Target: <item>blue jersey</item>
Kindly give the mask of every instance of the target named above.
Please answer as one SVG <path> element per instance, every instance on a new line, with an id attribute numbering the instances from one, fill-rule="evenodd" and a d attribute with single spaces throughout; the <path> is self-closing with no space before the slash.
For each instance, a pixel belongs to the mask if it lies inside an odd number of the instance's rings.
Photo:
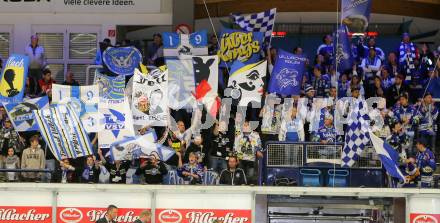
<path id="1" fill-rule="evenodd" d="M 337 137 L 335 128 L 332 126 L 333 127 L 329 127 L 323 126 L 325 127 L 321 127 L 317 132 L 315 137 L 315 141 L 327 141 L 327 143 L 332 143 L 337 142 Z"/>
<path id="2" fill-rule="evenodd" d="M 391 136 L 387 137 L 386 141 L 398 152 L 400 153 L 400 157 L 403 159 L 406 159 L 407 149 L 409 148 L 410 144 L 410 138 L 407 134 L 403 133 L 393 133 Z"/>
<path id="3" fill-rule="evenodd" d="M 395 118 L 399 121 L 403 121 L 404 119 L 408 119 L 409 121 L 409 125 L 412 125 L 414 116 L 415 114 L 415 110 L 414 106 L 410 105 L 404 106 L 398 105 L 397 104 L 393 110 L 393 111 Z M 407 128 L 411 126 L 405 126 Z"/>
<path id="4" fill-rule="evenodd" d="M 195 180 L 197 182 L 201 183 L 203 175 L 204 170 L 202 165 L 201 164 L 191 165 L 188 162 L 178 169 L 178 175 L 184 179 L 186 181 L 191 181 Z M 183 176 L 183 172 L 188 172 L 192 174 L 196 174 L 198 177 L 198 179 L 195 179 L 191 176 Z"/>
<path id="5" fill-rule="evenodd" d="M 347 81 L 344 83 L 343 84 L 340 80 L 338 83 L 338 96 L 337 94 L 338 98 L 340 98 L 347 97 L 347 93 L 350 88 L 350 85 L 348 81 Z"/>
<path id="6" fill-rule="evenodd" d="M 435 156 L 431 150 L 427 148 L 424 152 L 417 152 L 416 159 L 417 168 L 419 168 L 421 175 L 432 175 L 434 172 L 436 168 Z"/>
<path id="7" fill-rule="evenodd" d="M 416 118 L 418 121 L 418 129 L 420 134 L 425 134 L 434 135 L 436 129 L 434 128 L 436 123 L 439 112 L 438 108 L 433 104 L 431 105 L 427 105 L 421 104 L 423 105 L 418 106 L 416 110 L 417 111 Z"/>
<path id="8" fill-rule="evenodd" d="M 377 47 L 375 47 L 376 52 L 376 56 L 380 58 L 381 61 L 382 59 L 382 62 L 385 58 L 385 54 L 381 48 Z M 363 46 L 364 48 L 364 53 L 363 58 L 367 58 L 369 55 L 369 47 L 365 46 Z"/>
<path id="9" fill-rule="evenodd" d="M 311 78 L 310 84 L 311 84 L 313 88 L 316 92 L 315 96 L 318 97 L 327 97 L 331 85 L 330 80 L 327 75 L 321 75 L 318 79 L 317 77 L 313 75 Z"/>

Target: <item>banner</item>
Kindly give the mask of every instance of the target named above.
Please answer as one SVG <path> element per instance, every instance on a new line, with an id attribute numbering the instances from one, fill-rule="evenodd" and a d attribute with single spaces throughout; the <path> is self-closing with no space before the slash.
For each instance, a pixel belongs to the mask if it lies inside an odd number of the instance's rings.
<path id="1" fill-rule="evenodd" d="M 11 189 L 13 190 L 4 191 L 0 192 L 0 223 L 52 223 L 53 216 L 52 213 L 52 192 L 48 191 L 26 191 L 24 194 L 23 191 L 14 191 L 12 186 Z"/>
<path id="2" fill-rule="evenodd" d="M 183 59 L 167 59 L 166 63 L 168 70 L 168 107 L 176 110 L 184 108 L 192 108 L 195 104 L 195 99 L 193 95 L 195 88 L 195 80 L 193 67 L 193 63 L 191 58 L 187 58 Z"/>
<path id="3" fill-rule="evenodd" d="M 277 57 L 271 76 L 268 88 L 268 92 L 273 93 L 277 93 L 286 96 L 295 95 L 299 95 L 300 93 L 303 77 L 305 70 L 305 63 L 307 59 L 305 57 L 292 54 L 280 49 L 279 49 L 277 53 Z"/>
<path id="4" fill-rule="evenodd" d="M 372 0 L 342 0 L 341 10 L 342 14 L 342 24 L 347 25 L 349 33 L 364 33 L 368 27 L 371 9 Z"/>
<path id="5" fill-rule="evenodd" d="M 164 57 L 176 57 L 184 55 L 208 55 L 208 39 L 206 29 L 201 31 L 196 32 L 189 34 L 180 34 L 172 32 L 163 32 L 163 37 Z"/>
<path id="6" fill-rule="evenodd" d="M 146 74 L 140 73 L 142 72 L 136 69 L 133 77 L 132 105 L 133 119 L 135 125 L 146 126 L 166 126 L 168 123 L 168 102 L 167 98 L 168 92 L 168 71 L 165 66 L 152 70 Z"/>
<path id="7" fill-rule="evenodd" d="M 147 192 L 143 193 L 137 192 L 123 193 L 125 192 L 103 192 L 95 191 L 93 192 L 59 192 L 57 199 L 57 209 L 56 218 L 58 223 L 94 223 L 99 219 L 105 217 L 106 211 L 109 204 L 112 204 L 118 207 L 118 215 L 115 220 L 119 223 L 132 223 L 138 219 L 141 211 L 151 209 L 151 194 Z"/>
<path id="8" fill-rule="evenodd" d="M 212 117 L 216 117 L 220 104 L 220 100 L 217 93 L 218 91 L 218 62 L 218 56 L 195 56 L 191 58 L 193 61 L 194 75 L 196 84 L 195 95 L 196 100 L 202 102 L 206 108 L 208 112 Z"/>
<path id="9" fill-rule="evenodd" d="M 115 77 L 113 76 L 108 76 L 104 74 L 101 74 L 98 69 L 96 70 L 95 71 L 95 79 L 94 84 L 99 86 L 99 93 L 100 99 L 109 100 L 124 100 L 125 80 L 125 76 L 121 75 Z"/>
<path id="10" fill-rule="evenodd" d="M 173 149 L 157 144 L 156 145 L 157 136 L 152 132 L 151 132 L 141 136 L 127 138 L 121 141 L 113 143 L 111 146 L 111 153 L 113 160 L 131 160 L 135 159 L 144 158 L 151 155 L 153 152 L 157 153 L 162 161 L 167 161 L 172 156 L 176 153 Z"/>
<path id="11" fill-rule="evenodd" d="M 100 148 L 110 148 L 111 144 L 118 141 L 122 140 L 127 137 L 135 137 L 133 124 L 132 113 L 127 99 L 122 101 L 114 103 L 110 101 L 104 102 L 100 102 L 99 112 L 105 117 L 104 129 L 98 133 L 98 140 Z"/>
<path id="12" fill-rule="evenodd" d="M 351 44 L 349 38 L 347 34 L 347 29 L 345 25 L 340 25 L 337 31 L 338 35 L 339 35 L 337 44 L 335 44 L 336 59 L 337 67 L 339 73 L 343 73 L 344 71 L 352 69 L 353 62 L 353 58 L 351 50 Z"/>
<path id="13" fill-rule="evenodd" d="M 264 83 L 262 78 L 266 76 L 267 62 L 266 60 L 244 66 L 239 62 L 237 60 L 232 67 L 232 70 L 236 70 L 234 71 L 229 78 L 228 84 L 228 88 L 231 89 L 231 98 L 239 100 L 239 106 L 246 106 L 252 101 L 256 102 L 261 103 L 261 98 L 264 92 Z M 235 66 L 239 67 L 242 66 L 242 67 L 238 69 L 234 69 Z"/>
<path id="14" fill-rule="evenodd" d="M 98 110 L 99 100 L 100 100 L 99 93 L 99 89 L 98 85 L 80 86 L 69 86 L 65 85 L 53 84 L 52 87 L 52 104 L 66 104 L 70 103 L 79 117 L 84 127 L 87 132 L 98 132 L 102 127 L 103 117 L 99 114 Z"/>
<path id="15" fill-rule="evenodd" d="M 54 105 L 47 109 L 33 111 L 40 129 L 42 135 L 49 148 L 57 160 L 61 160 L 63 157 L 72 158 L 82 157 L 93 154 L 90 141 L 78 117 L 70 105 Z"/>
<path id="16" fill-rule="evenodd" d="M 104 64 L 104 68 L 106 68 L 111 72 L 117 75 L 123 75 L 127 76 L 129 75 L 133 75 L 135 67 L 136 69 L 142 61 L 142 54 L 137 48 L 133 47 L 109 47 L 103 52 L 103 56 L 102 54 Z"/>
<path id="17" fill-rule="evenodd" d="M 260 50 L 262 49 L 262 45 L 264 37 L 264 34 L 259 32 L 249 32 L 227 29 L 223 29 L 220 38 L 220 48 L 218 52 L 218 56 L 223 63 L 221 65 L 222 67 L 227 66 L 231 66 L 234 61 L 237 60 L 245 64 L 255 63 L 260 60 Z"/>
<path id="18" fill-rule="evenodd" d="M 33 111 L 35 110 L 46 109 L 49 105 L 49 101 L 47 96 L 38 98 L 30 99 L 26 99 L 21 103 L 9 103 L 4 106 L 6 111 L 8 115 L 11 120 L 15 130 L 19 132 L 32 131 L 38 131 L 38 125 L 35 121 L 35 117 Z"/>
<path id="19" fill-rule="evenodd" d="M 5 63 L 0 80 L 0 104 L 14 103 L 18 103 L 22 102 L 25 88 L 25 82 L 27 78 L 27 75 L 29 63 L 29 57 L 27 56 L 16 54 L 12 54 Z"/>
<path id="20" fill-rule="evenodd" d="M 173 223 L 177 222 L 182 223 L 204 223 L 213 222 L 216 220 L 220 222 L 231 222 L 250 223 L 252 220 L 252 199 L 250 194 L 211 194 L 207 195 L 202 194 L 182 193 L 158 193 L 156 196 L 156 222 L 167 223 Z"/>

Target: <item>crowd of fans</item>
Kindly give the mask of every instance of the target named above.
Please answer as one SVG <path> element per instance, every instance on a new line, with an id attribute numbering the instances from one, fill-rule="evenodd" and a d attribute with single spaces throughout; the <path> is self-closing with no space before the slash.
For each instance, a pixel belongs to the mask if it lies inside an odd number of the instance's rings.
<path id="1" fill-rule="evenodd" d="M 53 172 L 5 172 L 0 174 L 1 180 L 12 182 L 20 181 L 31 182 L 37 181 L 71 183 L 138 183 L 155 184 L 168 183 L 172 173 L 176 173 L 185 184 L 205 184 L 206 173 L 218 172 L 219 183 L 233 185 L 256 184 L 257 178 L 258 160 L 264 157 L 264 142 L 271 141 L 308 142 L 327 143 L 344 142 L 344 135 L 338 135 L 333 124 L 335 104 L 328 105 L 323 121 L 314 132 L 307 114 L 301 114 L 294 106 L 285 117 L 272 116 L 281 131 L 275 132 L 266 132 L 259 127 L 253 131 L 248 121 L 261 120 L 265 112 L 275 113 L 264 108 L 260 109 L 250 108 L 242 115 L 236 105 L 232 107 L 229 125 L 216 121 L 214 126 L 193 137 L 189 127 L 191 113 L 185 110 L 173 111 L 172 114 L 177 122 L 178 131 L 173 132 L 168 128 L 146 127 L 138 131 L 140 135 L 152 130 L 160 137 L 159 142 L 175 150 L 177 154 L 167 161 L 161 161 L 157 154 L 130 161 L 112 161 L 106 148 L 97 148 L 97 136 L 91 133 L 90 138 L 95 148 L 95 155 L 76 159 L 64 159 L 57 162 L 37 132 L 16 133 L 3 107 L 0 107 L 0 147 L 1 151 L 0 168 L 11 169 L 49 169 Z M 382 128 L 373 129 L 375 134 L 384 139 L 400 154 L 400 165 L 408 180 L 399 184 L 415 185 L 419 182 L 425 183 L 429 181 L 431 187 L 432 179 L 427 180 L 426 175 L 431 177 L 436 168 L 434 154 L 440 152 L 435 149 L 438 124 L 438 107 L 432 98 L 440 98 L 440 82 L 438 64 L 439 52 L 430 50 L 427 44 L 417 45 L 411 42 L 408 34 L 404 34 L 395 51 L 385 52 L 376 45 L 374 38 L 367 39 L 366 43 L 353 44 L 352 49 L 354 64 L 352 68 L 341 72 L 336 72 L 332 35 L 326 35 L 317 50 L 315 60 L 307 63 L 307 73 L 304 77 L 301 96 L 307 99 L 309 109 L 314 98 L 331 98 L 335 100 L 344 97 L 364 98 L 375 97 L 386 97 L 386 106 L 377 104 L 376 111 L 386 121 Z M 46 95 L 51 96 L 52 84 L 55 82 L 44 58 L 44 48 L 38 44 L 38 36 L 32 36 L 30 45 L 26 47 L 26 53 L 31 59 L 26 87 L 25 97 L 31 98 Z M 148 47 L 144 62 L 149 65 L 159 66 L 164 64 L 161 34 L 155 34 L 153 43 Z M 277 50 L 271 49 L 268 56 L 268 78 L 275 64 Z M 219 77 L 219 95 L 222 95 L 227 82 L 227 69 Z M 71 71 L 65 77 L 64 85 L 79 85 Z M 217 40 L 214 35 L 210 40 L 209 53 L 215 56 L 217 49 Z M 302 47 L 296 47 L 293 52 L 299 55 L 304 53 Z M 389 186 L 397 186 L 398 180 L 394 179 L 389 182 Z M 99 51 L 98 52 L 95 64 L 102 64 Z M 104 40 L 104 44 L 112 45 L 109 40 Z"/>

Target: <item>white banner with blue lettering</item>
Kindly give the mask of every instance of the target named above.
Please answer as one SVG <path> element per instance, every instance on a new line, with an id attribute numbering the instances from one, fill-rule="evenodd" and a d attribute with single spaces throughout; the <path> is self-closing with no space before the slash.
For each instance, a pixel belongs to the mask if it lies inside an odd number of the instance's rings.
<path id="1" fill-rule="evenodd" d="M 114 102 L 110 101 L 105 102 L 101 101 L 99 107 L 99 111 L 105 118 L 104 128 L 98 134 L 98 140 L 100 148 L 110 148 L 111 144 L 115 142 L 120 141 L 127 137 L 133 137 L 135 136 L 133 124 L 133 119 L 131 110 L 127 99 L 123 100 Z"/>
<path id="2" fill-rule="evenodd" d="M 6 111 L 8 115 L 11 120 L 15 130 L 19 132 L 32 131 L 38 131 L 38 125 L 35 120 L 33 112 L 35 110 L 46 109 L 49 105 L 49 101 L 47 96 L 31 99 L 26 99 L 20 103 L 9 103 L 4 106 Z"/>
<path id="3" fill-rule="evenodd" d="M 52 87 L 52 104 L 66 104 L 71 103 L 74 110 L 79 116 L 81 121 L 87 132 L 97 132 L 101 129 L 101 125 L 103 121 L 103 116 L 99 114 L 98 110 L 99 99 L 100 101 L 99 93 L 99 89 L 98 85 L 80 86 L 72 86 L 53 84 Z"/>
<path id="4" fill-rule="evenodd" d="M 40 130 L 40 132 L 51 151 L 58 161 L 64 158 L 76 158 L 91 155 L 93 154 L 91 144 L 87 134 L 78 117 L 70 105 L 54 105 L 49 108 L 40 110 L 33 111 Z"/>
<path id="5" fill-rule="evenodd" d="M 176 57 L 184 55 L 208 55 L 208 42 L 207 33 L 206 29 L 201 31 L 196 32 L 189 34 L 180 34 L 171 32 L 167 32 L 163 33 L 163 37 L 164 57 Z"/>

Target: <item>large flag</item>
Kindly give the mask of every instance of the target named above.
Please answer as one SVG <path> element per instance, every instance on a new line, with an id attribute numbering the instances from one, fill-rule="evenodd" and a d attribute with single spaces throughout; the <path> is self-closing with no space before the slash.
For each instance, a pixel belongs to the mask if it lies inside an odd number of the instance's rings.
<path id="1" fill-rule="evenodd" d="M 148 73 L 144 74 L 136 68 L 135 73 L 133 77 L 132 108 L 134 124 L 142 126 L 166 126 L 168 118 L 168 102 L 167 98 L 168 92 L 168 71 L 165 66 L 152 70 Z"/>
<path id="2" fill-rule="evenodd" d="M 43 138 L 49 147 L 54 156 L 59 160 L 65 157 L 68 158 L 76 158 L 93 154 L 88 136 L 78 117 L 70 105 L 54 105 L 47 109 L 33 111 L 35 116 Z"/>
<path id="3" fill-rule="evenodd" d="M 282 50 L 278 50 L 277 58 L 271 76 L 268 88 L 268 92 L 273 93 L 277 93 L 286 96 L 295 95 L 299 95 L 300 93 L 305 67 L 306 58 L 302 56 L 295 55 Z"/>
<path id="4" fill-rule="evenodd" d="M 8 59 L 5 64 L 0 80 L 0 104 L 14 103 L 18 103 L 22 102 L 25 88 L 25 83 L 27 76 L 28 69 L 29 63 L 29 57 L 27 56 L 16 54 L 12 54 Z"/>
<path id="5" fill-rule="evenodd" d="M 397 151 L 393 149 L 393 147 L 388 144 L 378 137 L 371 132 L 369 133 L 371 140 L 371 141 L 376 152 L 380 158 L 388 174 L 403 181 L 405 181 L 405 178 L 398 166 L 399 155 Z"/>
<path id="6" fill-rule="evenodd" d="M 220 106 L 220 100 L 217 95 L 218 89 L 218 56 L 192 56 L 193 63 L 195 82 L 196 82 L 195 95 L 196 100 L 204 104 L 208 112 L 212 117 L 216 117 L 218 111 Z"/>
<path id="7" fill-rule="evenodd" d="M 154 153 L 157 153 L 162 161 L 167 161 L 172 156 L 176 153 L 173 149 L 157 144 L 156 143 L 156 137 L 154 133 L 151 132 L 144 135 L 135 137 L 130 137 L 114 143 L 111 146 L 110 152 L 113 160 L 130 160 L 137 159 L 150 156 Z"/>
<path id="8" fill-rule="evenodd" d="M 163 37 L 164 57 L 176 57 L 184 55 L 208 55 L 208 39 L 206 29 L 201 31 L 196 32 L 189 34 L 180 34 L 172 32 L 163 32 Z"/>
<path id="9" fill-rule="evenodd" d="M 193 63 L 191 57 L 187 58 L 177 59 L 167 59 L 166 63 L 168 70 L 168 106 L 171 108 L 176 110 L 184 108 L 190 108 L 194 107 L 196 100 L 193 95 L 195 91 L 195 79 L 194 74 Z"/>
<path id="10" fill-rule="evenodd" d="M 94 84 L 97 84 L 99 87 L 99 95 L 101 100 L 124 100 L 125 80 L 125 76 L 121 75 L 115 77 L 113 76 L 108 76 L 99 72 L 99 70 L 95 70 L 95 79 Z"/>
<path id="11" fill-rule="evenodd" d="M 362 99 L 356 99 L 349 114 L 348 121 L 348 128 L 346 132 L 345 139 L 345 144 L 343 149 L 342 162 L 344 167 L 350 167 L 358 160 L 364 149 L 370 141 L 370 132 L 369 134 L 370 127 L 368 122 L 369 118 L 368 114 L 367 103 Z"/>
<path id="12" fill-rule="evenodd" d="M 352 69 L 353 61 L 353 56 L 351 50 L 351 44 L 349 38 L 347 34 L 347 29 L 345 25 L 340 25 L 337 31 L 338 38 L 337 39 L 337 44 L 335 44 L 336 59 L 337 67 L 339 73 L 343 73 L 346 70 Z"/>
<path id="13" fill-rule="evenodd" d="M 111 144 L 117 141 L 122 140 L 127 137 L 133 137 L 135 136 L 133 124 L 133 118 L 131 110 L 129 104 L 128 99 L 115 103 L 107 101 L 108 102 L 100 101 L 99 111 L 105 118 L 104 129 L 98 133 L 98 140 L 100 148 L 110 148 Z"/>
<path id="14" fill-rule="evenodd" d="M 259 32 L 264 33 L 264 42 L 267 50 L 270 46 L 270 42 L 272 34 L 274 28 L 276 13 L 276 8 L 271 9 L 263 12 L 252 14 L 246 16 L 238 15 L 232 15 L 233 20 L 234 18 L 235 23 L 239 25 L 242 29 L 251 32 Z"/>
<path id="15" fill-rule="evenodd" d="M 261 103 L 261 98 L 264 92 L 264 83 L 262 78 L 266 76 L 267 63 L 268 62 L 264 60 L 257 63 L 246 65 L 242 65 L 237 60 L 233 66 L 232 66 L 234 71 L 229 78 L 228 87 L 231 91 L 231 98 L 239 100 L 239 106 L 246 106 L 252 101 L 256 102 Z M 234 68 L 236 66 L 243 66 L 239 70 Z"/>
<path id="16" fill-rule="evenodd" d="M 98 110 L 99 100 L 100 100 L 99 93 L 99 85 L 79 86 L 72 86 L 53 84 L 52 87 L 52 104 L 64 104 L 71 103 L 75 111 L 79 116 L 81 121 L 87 132 L 98 132 L 102 126 L 100 125 L 103 121 L 103 117 L 99 114 Z"/>
<path id="17" fill-rule="evenodd" d="M 220 64 L 222 67 L 231 66 L 233 62 L 237 60 L 245 64 L 255 63 L 259 61 L 261 56 L 260 52 L 262 48 L 263 40 L 263 33 L 259 32 L 250 32 L 238 30 L 223 29 L 220 38 L 220 47 L 218 51 L 218 55 L 222 63 Z"/>
<path id="18" fill-rule="evenodd" d="M 33 111 L 36 110 L 46 109 L 49 105 L 49 101 L 47 96 L 31 99 L 26 99 L 20 103 L 9 103 L 4 106 L 6 111 L 8 115 L 11 120 L 15 130 L 19 132 L 30 131 L 38 131 L 38 125 L 36 121 L 35 122 L 35 117 Z"/>
<path id="19" fill-rule="evenodd" d="M 342 0 L 341 8 L 342 16 L 342 23 L 348 27 L 348 31 L 352 33 L 359 33 L 363 34 L 366 30 L 368 26 L 370 16 L 372 0 Z"/>
<path id="20" fill-rule="evenodd" d="M 116 75 L 123 75 L 127 76 L 129 75 L 133 75 L 134 71 L 142 61 L 142 54 L 137 48 L 133 47 L 109 47 L 102 53 L 104 69 L 105 73 Z"/>

